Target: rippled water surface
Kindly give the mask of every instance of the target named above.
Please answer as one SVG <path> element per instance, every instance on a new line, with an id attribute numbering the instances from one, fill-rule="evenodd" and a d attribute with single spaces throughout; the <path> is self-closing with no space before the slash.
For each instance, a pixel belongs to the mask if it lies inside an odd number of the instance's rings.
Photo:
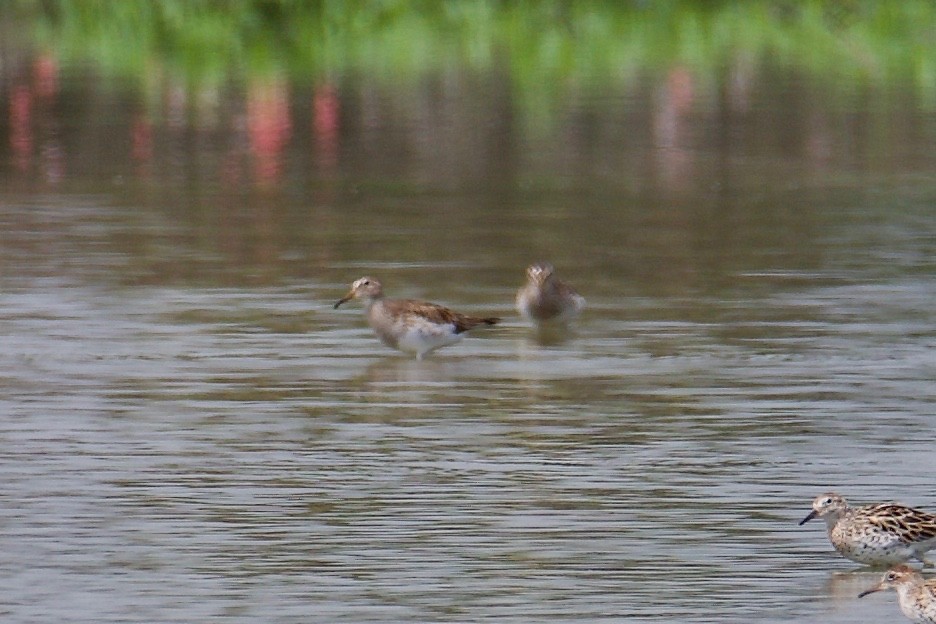
<path id="1" fill-rule="evenodd" d="M 270 164 L 223 109 L 217 127 L 178 128 L 170 115 L 154 125 L 154 153 L 130 158 L 123 138 L 141 132 L 114 84 L 94 92 L 81 72 L 62 76 L 60 100 L 95 106 L 35 111 L 33 149 L 4 148 L 0 263 L 0 440 L 0 613 L 10 622 L 466 622 L 826 622 L 897 621 L 894 595 L 855 596 L 879 576 L 833 554 L 818 523 L 797 527 L 815 494 L 834 488 L 859 503 L 894 499 L 936 511 L 933 481 L 936 391 L 936 217 L 933 116 L 911 111 L 901 149 L 878 154 L 860 126 L 845 126 L 846 111 L 795 110 L 763 140 L 752 128 L 773 127 L 798 84 L 792 77 L 753 86 L 751 110 L 721 132 L 716 113 L 690 101 L 682 119 L 655 119 L 658 95 L 569 100 L 564 134 L 532 136 L 484 104 L 497 84 L 473 85 L 431 116 L 420 93 L 395 117 L 361 85 L 349 81 L 336 91 L 343 116 L 335 147 L 309 119 L 309 93 L 288 93 L 289 134 Z M 365 274 L 379 275 L 391 295 L 430 299 L 470 312 L 502 315 L 506 321 L 417 362 L 376 341 L 355 304 L 332 309 L 351 281 Z M 589 302 L 570 332 L 536 335 L 516 317 L 512 301 L 527 262 L 548 257 Z M 466 112 L 487 120 L 477 136 L 460 130 Z"/>

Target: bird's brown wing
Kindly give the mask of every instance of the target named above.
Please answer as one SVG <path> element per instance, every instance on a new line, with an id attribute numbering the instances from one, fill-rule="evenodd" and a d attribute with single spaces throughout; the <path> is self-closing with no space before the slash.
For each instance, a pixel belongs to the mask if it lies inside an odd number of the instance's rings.
<path id="1" fill-rule="evenodd" d="M 866 508 L 862 510 L 869 523 L 879 527 L 899 536 L 902 542 L 907 543 L 926 541 L 936 538 L 936 515 L 893 503 L 886 503 Z"/>
<path id="2" fill-rule="evenodd" d="M 480 325 L 493 325 L 499 322 L 499 318 L 494 317 L 480 318 L 458 313 L 446 307 L 433 303 L 415 300 L 385 300 L 384 305 L 386 310 L 394 315 L 419 317 L 434 323 L 445 324 L 452 324 L 455 328 L 455 333 L 462 333 Z"/>

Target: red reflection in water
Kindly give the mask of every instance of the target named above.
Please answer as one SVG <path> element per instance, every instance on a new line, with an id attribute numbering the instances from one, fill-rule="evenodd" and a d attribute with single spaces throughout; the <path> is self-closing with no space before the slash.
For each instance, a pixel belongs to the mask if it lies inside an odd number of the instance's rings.
<path id="1" fill-rule="evenodd" d="M 337 165 L 338 157 L 338 142 L 340 126 L 340 103 L 336 89 L 329 83 L 316 90 L 313 96 L 313 129 L 319 163 L 328 170 L 334 170 Z"/>
<path id="2" fill-rule="evenodd" d="M 44 179 L 51 184 L 58 184 L 64 178 L 66 161 L 59 130 L 59 121 L 58 117 L 48 112 L 44 115 L 39 116 L 46 121 L 38 127 L 45 127 L 45 131 L 40 133 L 39 147 L 40 151 L 39 165 Z M 38 103 L 54 101 L 59 91 L 59 65 L 57 59 L 50 54 L 46 53 L 40 55 L 32 64 L 32 76 L 33 92 Z"/>
<path id="3" fill-rule="evenodd" d="M 14 87 L 10 96 L 10 143 L 13 154 L 13 161 L 16 168 L 22 172 L 28 169 L 33 151 L 33 135 L 31 126 L 33 99 L 31 90 L 23 84 Z"/>
<path id="4" fill-rule="evenodd" d="M 254 157 L 254 174 L 257 182 L 266 185 L 277 183 L 282 174 L 282 164 L 283 150 L 289 141 L 292 127 L 288 99 L 288 86 L 282 80 L 269 83 L 255 84 L 249 86 L 247 100 L 248 132 L 251 151 Z"/>
<path id="5" fill-rule="evenodd" d="M 64 174 L 65 160 L 57 129 L 58 122 L 48 105 L 57 96 L 59 88 L 59 69 L 57 60 L 48 53 L 37 57 L 30 66 L 29 79 L 12 85 L 9 95 L 9 143 L 11 148 L 13 165 L 19 172 L 25 172 L 32 166 L 35 156 L 39 154 L 38 164 L 43 178 L 53 184 L 59 182 Z"/>
<path id="6" fill-rule="evenodd" d="M 153 139 L 153 122 L 146 113 L 139 113 L 134 117 L 131 127 L 131 155 L 133 159 L 138 165 L 137 172 L 140 177 L 149 178 L 152 172 L 150 165 L 152 161 L 154 152 Z"/>
<path id="7" fill-rule="evenodd" d="M 673 189 L 685 192 L 692 180 L 690 152 L 686 149 L 688 140 L 687 133 L 692 121 L 687 118 L 695 99 L 693 76 L 686 67 L 674 67 L 670 71 L 659 95 L 659 102 L 654 112 L 653 126 L 657 158 L 664 189 Z"/>
<path id="8" fill-rule="evenodd" d="M 62 181 L 65 171 L 65 159 L 64 150 L 59 140 L 55 139 L 51 139 L 42 146 L 40 156 L 40 166 L 44 179 L 51 184 L 55 185 Z"/>
<path id="9" fill-rule="evenodd" d="M 41 98 L 50 98 L 57 95 L 59 83 L 59 66 L 56 58 L 48 54 L 43 54 L 38 57 L 33 64 L 33 69 L 34 87 L 36 95 Z"/>

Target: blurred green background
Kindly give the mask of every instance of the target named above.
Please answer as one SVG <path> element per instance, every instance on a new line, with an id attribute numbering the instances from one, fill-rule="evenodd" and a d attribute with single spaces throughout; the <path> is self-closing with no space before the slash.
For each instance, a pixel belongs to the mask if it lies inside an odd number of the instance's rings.
<path id="1" fill-rule="evenodd" d="M 201 85 L 273 75 L 309 82 L 357 72 L 392 82 L 411 81 L 456 66 L 482 72 L 505 71 L 525 107 L 548 107 L 549 100 L 569 89 L 624 90 L 646 72 L 663 72 L 676 65 L 686 68 L 700 84 L 716 85 L 727 68 L 755 71 L 765 64 L 794 68 L 821 80 L 835 77 L 844 97 L 860 98 L 863 85 L 912 87 L 929 108 L 936 105 L 936 3 L 925 1 L 884 2 L 853 0 L 803 1 L 608 1 L 376 0 L 342 1 L 261 0 L 232 2 L 213 0 L 88 0 L 81 2 L 46 0 L 16 0 L 3 10 L 18 25 L 5 34 L 29 38 L 36 46 L 53 51 L 63 63 L 91 63 L 108 75 L 147 82 L 147 75 L 156 69 Z"/>

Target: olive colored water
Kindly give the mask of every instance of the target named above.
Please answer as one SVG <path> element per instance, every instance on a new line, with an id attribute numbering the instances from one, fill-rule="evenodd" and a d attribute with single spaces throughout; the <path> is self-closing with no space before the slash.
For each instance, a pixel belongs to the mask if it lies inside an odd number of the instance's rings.
<path id="1" fill-rule="evenodd" d="M 936 322 L 936 118 L 908 92 L 836 100 L 834 89 L 781 70 L 748 78 L 713 96 L 684 73 L 645 78 L 629 92 L 568 94 L 543 118 L 523 112 L 501 77 L 463 73 L 400 86 L 351 77 L 312 88 L 280 81 L 201 92 L 166 83 L 146 100 L 125 84 L 39 58 L 7 76 L 0 160 L 0 441 L 0 611 L 7 622 L 652 622 L 816 622 L 897 621 L 894 596 L 855 597 L 879 576 L 832 554 L 820 524 L 797 525 L 815 494 L 834 488 L 859 503 L 895 499 L 935 511 Z M 506 322 L 417 362 L 380 345 L 355 307 L 331 309 L 351 281 L 366 273 L 381 278 L 391 295 L 430 299 L 467 312 L 502 315 Z M 571 332 L 538 337 L 517 319 L 511 303 L 527 262 L 547 258 L 589 301 Z"/>

